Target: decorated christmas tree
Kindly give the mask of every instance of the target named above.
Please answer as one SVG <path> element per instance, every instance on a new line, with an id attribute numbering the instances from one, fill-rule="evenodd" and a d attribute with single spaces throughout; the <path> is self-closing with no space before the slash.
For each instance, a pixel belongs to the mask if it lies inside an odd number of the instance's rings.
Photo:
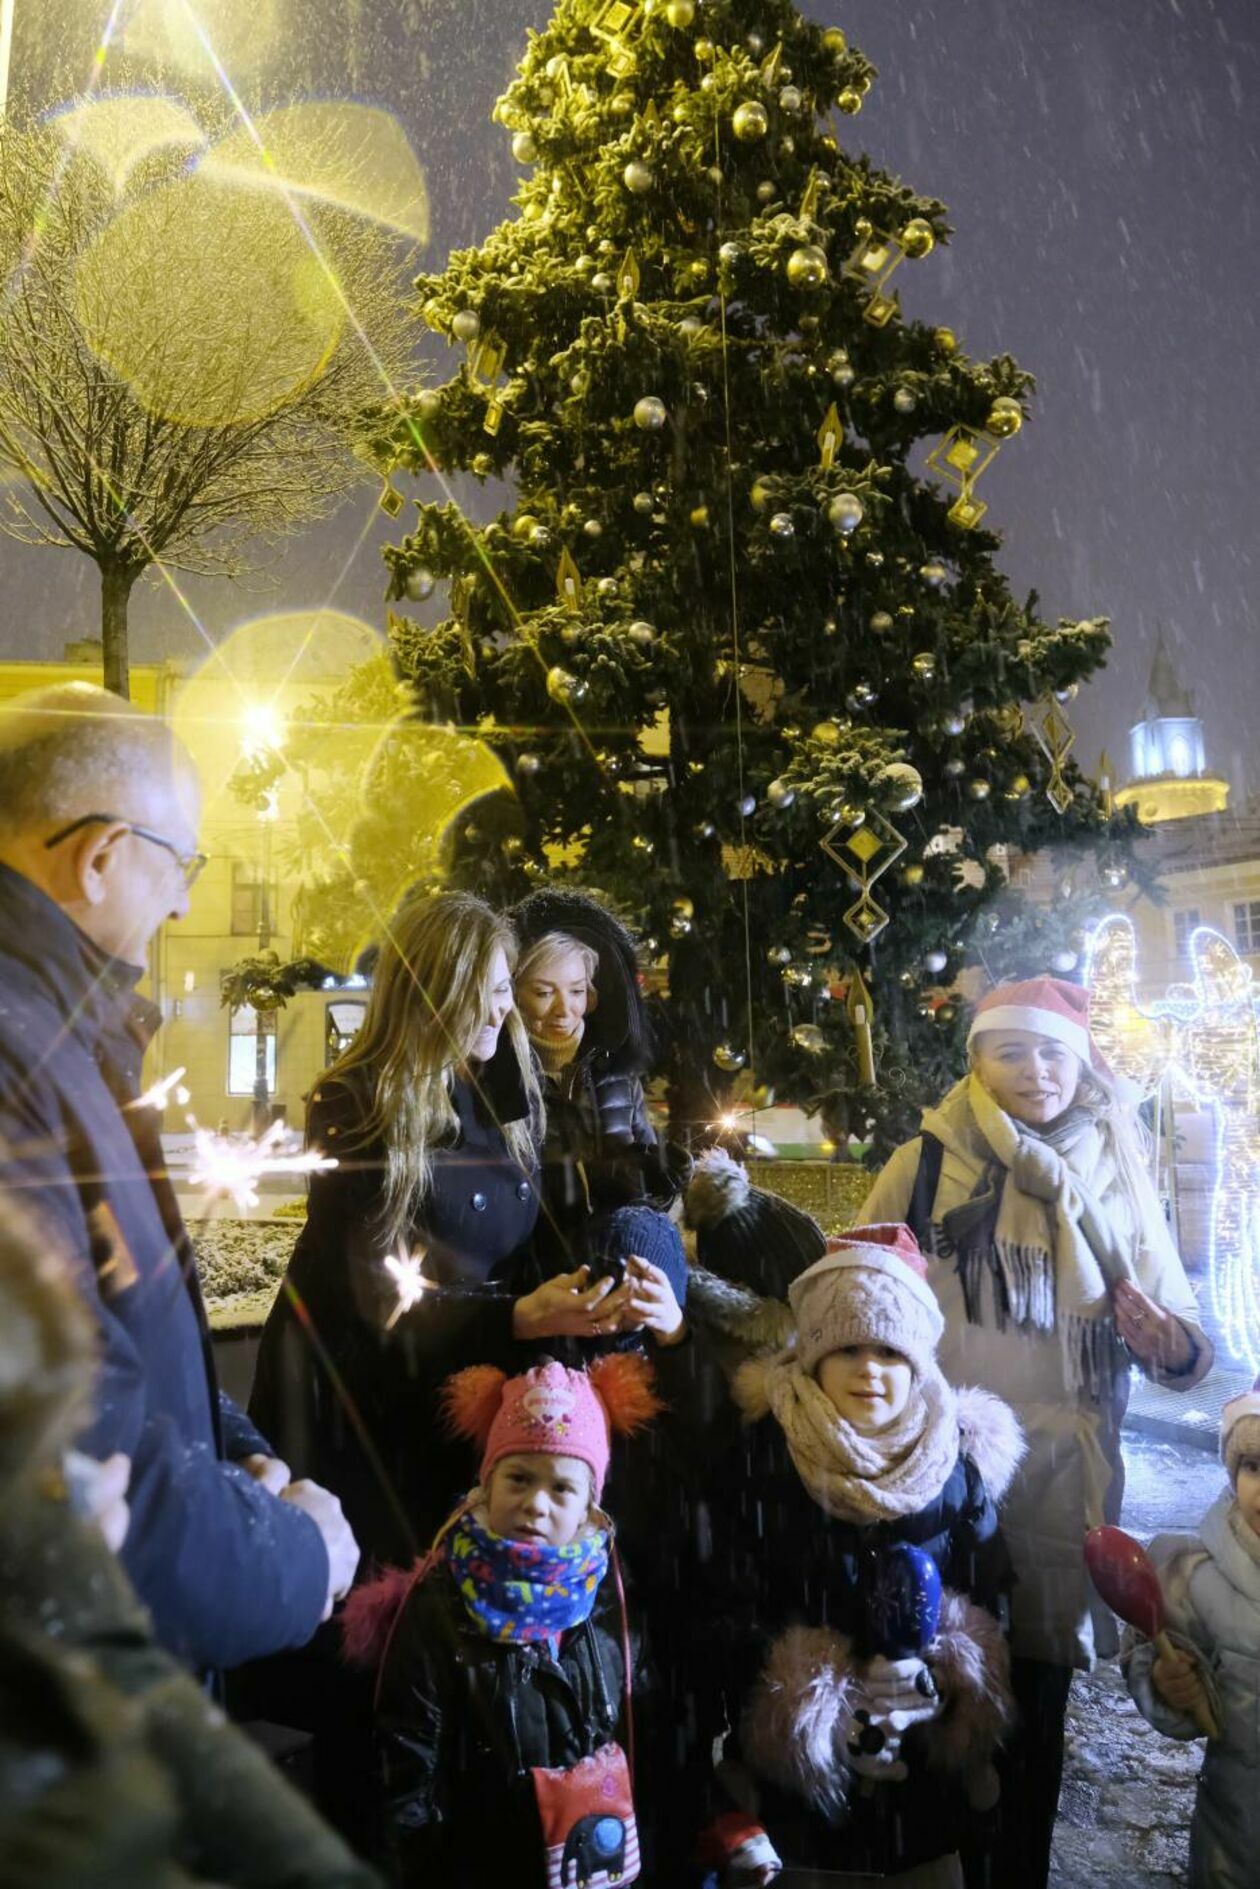
<path id="1" fill-rule="evenodd" d="M 1097 871 L 1076 869 L 1075 895 L 1026 914 L 1009 878 L 1009 857 L 1057 843 L 1102 864 L 1104 886 L 1126 875 L 1127 833 L 1071 763 L 1065 705 L 1109 647 L 1105 620 L 1050 624 L 1011 595 L 985 522 L 985 470 L 1022 428 L 1031 379 L 1009 356 L 974 362 L 951 330 L 902 318 L 898 289 L 949 236 L 944 209 L 850 151 L 849 128 L 876 76 L 860 51 L 777 0 L 563 0 L 496 109 L 524 173 L 514 217 L 417 285 L 422 319 L 467 353 L 448 381 L 395 404 L 375 438 L 387 508 L 402 507 L 399 471 L 423 476 L 416 527 L 388 555 L 394 599 L 422 599 L 448 581 L 448 610 L 436 627 L 392 617 L 395 657 L 425 716 L 473 728 L 500 754 L 516 786 L 462 826 L 450 868 L 455 880 L 504 901 L 545 875 L 600 889 L 639 922 L 662 992 L 674 1126 L 689 1130 L 769 1092 L 820 1111 L 833 1136 L 895 1137 L 960 1068 L 964 1008 L 950 992 L 969 963 L 995 974 L 1076 965 Z M 511 481 L 516 506 L 475 525 L 436 481 L 451 469 Z"/>

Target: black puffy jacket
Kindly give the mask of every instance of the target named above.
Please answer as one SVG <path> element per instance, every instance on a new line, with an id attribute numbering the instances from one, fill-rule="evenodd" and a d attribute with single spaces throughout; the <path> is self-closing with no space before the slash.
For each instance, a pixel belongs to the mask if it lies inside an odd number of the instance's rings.
<path id="1" fill-rule="evenodd" d="M 497 1643 L 478 1630 L 464 1609 L 448 1566 L 442 1564 L 411 1589 L 389 1639 L 378 1682 L 377 1733 L 386 1783 L 388 1837 L 403 1888 L 458 1883 L 461 1889 L 543 1889 L 546 1879 L 542 1834 L 529 1773 L 532 1767 L 568 1768 L 615 1739 L 627 1749 L 620 1609 L 614 1596 L 605 1593 L 590 1620 L 564 1634 L 556 1657 L 545 1643 Z M 644 1670 L 635 1650 L 634 1701 L 645 1691 Z"/>

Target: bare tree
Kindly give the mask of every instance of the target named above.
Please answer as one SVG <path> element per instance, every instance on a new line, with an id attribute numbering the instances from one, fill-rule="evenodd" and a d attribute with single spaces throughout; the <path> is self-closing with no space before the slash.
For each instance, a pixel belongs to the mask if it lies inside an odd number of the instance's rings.
<path id="1" fill-rule="evenodd" d="M 0 528 L 27 542 L 75 549 L 93 560 L 100 573 L 105 686 L 129 694 L 128 605 L 135 583 L 149 567 L 232 576 L 249 566 L 251 549 L 321 517 L 367 470 L 353 450 L 359 416 L 405 374 L 412 343 L 403 303 L 405 272 L 396 241 L 360 218 L 305 199 L 299 229 L 306 276 L 283 284 L 292 318 L 276 316 L 275 229 L 288 236 L 299 227 L 275 191 L 190 177 L 178 152 L 142 162 L 123 184 L 51 127 L 25 128 L 0 123 L 0 463 L 12 476 Z M 207 241 L 189 270 L 190 235 L 204 226 Z M 218 227 L 206 205 L 224 206 Z"/>

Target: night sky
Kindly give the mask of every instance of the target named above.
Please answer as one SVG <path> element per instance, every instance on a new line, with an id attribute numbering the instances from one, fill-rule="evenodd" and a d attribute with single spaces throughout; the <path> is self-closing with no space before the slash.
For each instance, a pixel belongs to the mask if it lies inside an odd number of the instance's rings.
<path id="1" fill-rule="evenodd" d="M 1117 643 L 1110 668 L 1074 708 L 1081 760 L 1091 770 L 1104 743 L 1123 772 L 1129 724 L 1141 709 L 1156 627 L 1161 621 L 1206 721 L 1209 763 L 1242 787 L 1260 787 L 1249 719 L 1260 698 L 1254 655 L 1260 558 L 1257 204 L 1260 189 L 1260 6 L 1248 0 L 849 0 L 807 12 L 844 28 L 882 74 L 860 118 L 839 121 L 843 141 L 949 206 L 955 239 L 899 279 L 906 312 L 952 326 L 974 357 L 1007 350 L 1038 377 L 1034 418 L 986 477 L 984 493 L 1016 591 L 1037 588 L 1046 615 L 1110 614 Z M 515 174 L 506 133 L 489 119 L 531 26 L 546 21 L 547 0 L 258 0 L 284 27 L 282 49 L 247 90 L 255 100 L 350 95 L 396 112 L 426 169 L 434 216 L 427 266 L 487 231 L 506 213 Z M 383 624 L 383 575 L 375 547 L 400 528 L 376 514 L 371 489 L 325 526 L 292 543 L 246 583 L 190 582 L 187 595 L 211 636 L 264 611 L 331 604 Z M 0 539 L 4 610 L 0 655 L 57 655 L 66 637 L 96 632 L 95 569 L 71 552 L 31 551 Z M 85 76 L 105 8 L 98 0 L 18 0 L 13 76 L 51 106 L 69 89 L 49 75 L 50 46 L 67 49 Z M 201 638 L 159 578 L 149 578 L 133 602 L 133 657 L 192 656 Z"/>

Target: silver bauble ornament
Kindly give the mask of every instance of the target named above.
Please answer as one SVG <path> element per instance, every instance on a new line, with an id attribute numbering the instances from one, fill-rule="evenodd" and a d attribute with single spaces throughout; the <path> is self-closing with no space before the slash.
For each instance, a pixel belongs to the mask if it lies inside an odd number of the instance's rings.
<path id="1" fill-rule="evenodd" d="M 546 681 L 547 692 L 552 699 L 564 705 L 576 705 L 587 695 L 587 686 L 585 682 L 557 664 L 548 670 Z"/>
<path id="2" fill-rule="evenodd" d="M 930 682 L 935 678 L 937 667 L 937 658 L 933 652 L 925 651 L 916 654 L 912 659 L 912 672 L 921 681 Z"/>
<path id="3" fill-rule="evenodd" d="M 921 800 L 923 792 L 923 780 L 917 769 L 905 762 L 895 762 L 882 769 L 877 780 L 883 801 L 893 812 L 903 812 L 911 809 Z"/>
<path id="4" fill-rule="evenodd" d="M 457 312 L 452 319 L 452 332 L 456 340 L 466 344 L 476 339 L 480 332 L 480 318 L 476 310 L 464 309 Z"/>
<path id="5" fill-rule="evenodd" d="M 650 190 L 654 182 L 654 173 L 648 165 L 640 160 L 634 158 L 625 165 L 623 172 L 623 181 L 627 189 L 635 194 L 642 194 Z"/>
<path id="6" fill-rule="evenodd" d="M 405 580 L 405 594 L 410 600 L 419 601 L 426 599 L 432 594 L 435 584 L 433 573 L 424 567 L 417 567 L 409 571 Z"/>
<path id="7" fill-rule="evenodd" d="M 638 399 L 633 411 L 634 424 L 643 431 L 656 431 L 665 426 L 667 418 L 667 410 L 662 400 L 652 394 Z"/>
<path id="8" fill-rule="evenodd" d="M 772 515 L 769 521 L 769 530 L 774 536 L 786 540 L 795 536 L 795 527 L 791 512 L 779 512 Z"/>
<path id="9" fill-rule="evenodd" d="M 929 588 L 938 589 L 944 585 L 948 577 L 948 572 L 946 566 L 938 560 L 931 560 L 920 567 L 919 574 L 921 579 Z"/>
<path id="10" fill-rule="evenodd" d="M 790 947 L 783 945 L 774 945 L 767 952 L 767 962 L 775 967 L 780 968 L 790 964 L 792 955 Z"/>
<path id="11" fill-rule="evenodd" d="M 712 1052 L 712 1059 L 717 1068 L 725 1073 L 735 1073 L 743 1067 L 746 1061 L 746 1054 L 727 1041 L 716 1046 Z"/>
<path id="12" fill-rule="evenodd" d="M 853 492 L 844 491 L 831 500 L 828 509 L 828 519 L 834 529 L 846 535 L 853 532 L 861 524 L 864 517 L 864 508 L 860 499 Z"/>
<path id="13" fill-rule="evenodd" d="M 782 779 L 774 779 L 768 785 L 766 795 L 769 805 L 776 810 L 785 810 L 791 807 L 796 797 L 795 789 Z"/>
<path id="14" fill-rule="evenodd" d="M 652 624 L 644 620 L 636 620 L 631 623 L 628 630 L 628 636 L 637 646 L 644 647 L 650 646 L 655 639 L 655 630 Z"/>
<path id="15" fill-rule="evenodd" d="M 523 165 L 534 163 L 537 159 L 537 148 L 533 135 L 528 131 L 519 131 L 512 138 L 511 147 L 514 160 Z"/>
<path id="16" fill-rule="evenodd" d="M 970 798 L 978 802 L 986 801 L 991 795 L 991 785 L 989 781 L 981 777 L 976 777 L 967 782 L 967 792 Z"/>
<path id="17" fill-rule="evenodd" d="M 913 390 L 907 387 L 898 387 L 895 391 L 893 397 L 893 405 L 896 412 L 902 415 L 908 415 L 916 409 L 918 403 L 916 395 Z"/>
<path id="18" fill-rule="evenodd" d="M 944 950 L 935 949 L 927 952 L 923 961 L 925 970 L 931 975 L 935 976 L 944 972 L 948 962 L 948 956 Z"/>
<path id="19" fill-rule="evenodd" d="M 780 109 L 789 114 L 796 114 L 802 109 L 803 101 L 803 96 L 800 90 L 794 85 L 786 85 L 781 88 L 778 97 L 778 102 Z"/>
<path id="20" fill-rule="evenodd" d="M 794 1046 L 810 1054 L 819 1054 L 826 1049 L 826 1039 L 824 1033 L 817 1025 L 806 1023 L 796 1026 L 791 1033 L 791 1041 Z"/>

